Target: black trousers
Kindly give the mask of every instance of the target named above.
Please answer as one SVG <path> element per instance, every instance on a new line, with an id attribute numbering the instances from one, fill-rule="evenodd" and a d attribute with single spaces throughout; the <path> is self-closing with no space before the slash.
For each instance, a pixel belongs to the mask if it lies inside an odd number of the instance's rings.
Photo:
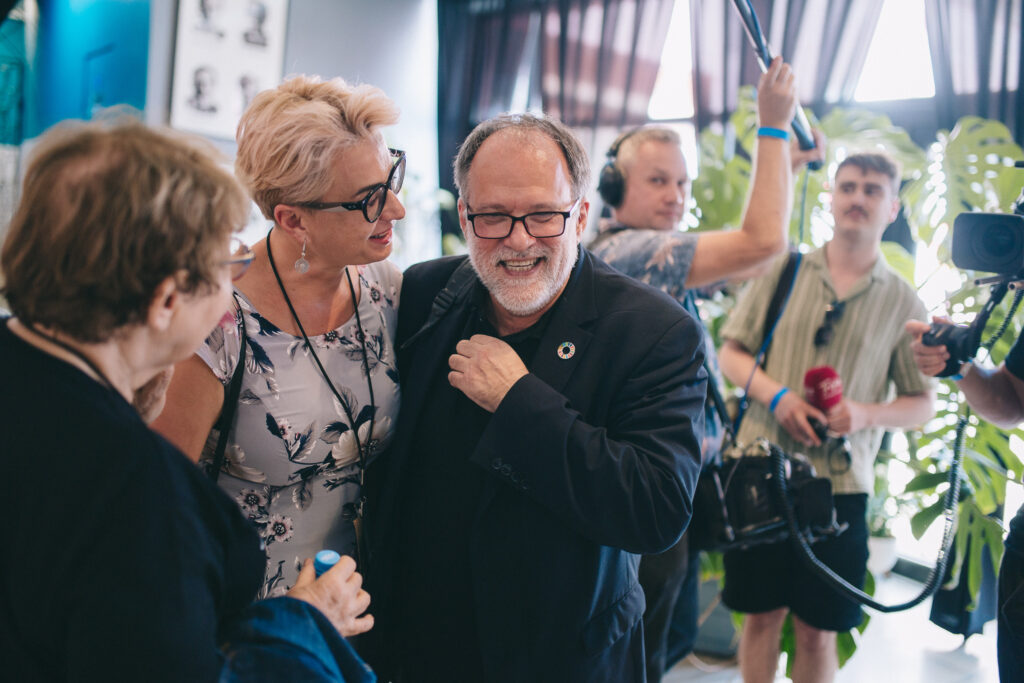
<path id="1" fill-rule="evenodd" d="M 689 539 L 688 532 L 671 548 L 660 554 L 642 556 L 639 568 L 639 581 L 645 594 L 646 608 L 643 617 L 644 629 L 645 663 L 648 683 L 659 683 L 666 668 L 689 653 L 696 635 L 696 600 L 690 600 L 689 592 L 696 591 L 699 581 L 686 581 L 690 568 Z M 692 629 L 682 629 L 691 632 L 688 644 L 679 643 L 678 626 L 680 619 L 692 624 Z M 676 614 L 677 606 L 686 607 L 685 614 Z M 677 630 L 671 627 L 677 622 Z M 700 567 L 694 566 L 693 570 L 698 571 Z"/>

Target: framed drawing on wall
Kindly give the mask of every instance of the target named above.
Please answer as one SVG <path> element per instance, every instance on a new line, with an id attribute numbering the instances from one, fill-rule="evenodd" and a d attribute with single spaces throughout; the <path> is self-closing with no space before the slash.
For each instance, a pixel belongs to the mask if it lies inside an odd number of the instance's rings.
<path id="1" fill-rule="evenodd" d="M 178 10 L 170 120 L 171 127 L 217 138 L 233 140 L 239 118 L 257 91 L 277 86 L 281 82 L 288 7 L 288 0 L 180 0 Z"/>

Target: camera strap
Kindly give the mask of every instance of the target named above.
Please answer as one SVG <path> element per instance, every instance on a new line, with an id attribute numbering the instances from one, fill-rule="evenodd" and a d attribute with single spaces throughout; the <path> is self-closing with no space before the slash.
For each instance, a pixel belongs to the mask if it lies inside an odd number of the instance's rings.
<path id="1" fill-rule="evenodd" d="M 785 267 L 781 273 L 774 292 L 767 309 L 764 323 L 765 337 L 756 359 L 757 365 L 763 368 L 766 367 L 767 357 L 772 342 L 775 329 L 784 311 L 793 287 L 802 256 L 797 250 L 789 253 Z"/>
<path id="2" fill-rule="evenodd" d="M 784 312 L 793 288 L 798 270 L 802 259 L 802 254 L 798 251 L 790 251 L 766 311 L 764 326 L 765 334 L 760 348 L 754 358 L 755 364 L 745 385 L 736 419 L 733 424 L 732 431 L 733 436 L 737 435 L 744 416 L 749 406 L 749 388 L 758 367 L 765 368 L 767 355 L 771 345 L 775 329 Z"/>
<path id="3" fill-rule="evenodd" d="M 399 350 L 404 350 L 409 347 L 418 339 L 440 322 L 448 313 L 455 303 L 467 297 L 477 280 L 476 272 L 468 257 L 454 270 L 440 292 L 436 295 L 427 318 L 420 328 L 402 344 Z"/>

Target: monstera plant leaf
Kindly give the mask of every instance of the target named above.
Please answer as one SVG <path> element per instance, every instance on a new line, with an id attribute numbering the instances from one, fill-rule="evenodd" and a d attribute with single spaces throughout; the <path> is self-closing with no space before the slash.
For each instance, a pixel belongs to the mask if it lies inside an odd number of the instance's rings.
<path id="1" fill-rule="evenodd" d="M 910 178 L 922 170 L 925 164 L 925 154 L 912 140 L 907 132 L 902 128 L 893 124 L 887 115 L 863 110 L 840 108 L 835 108 L 820 120 L 819 127 L 828 138 L 831 154 L 829 159 L 835 159 L 836 154 L 842 150 L 844 157 L 853 153 L 883 150 L 900 164 L 904 178 Z"/>
<path id="2" fill-rule="evenodd" d="M 965 562 L 968 566 L 967 581 L 971 603 L 965 608 L 972 611 L 976 606 L 977 597 L 983 576 L 982 554 L 988 551 L 993 567 L 999 568 L 1003 552 L 1003 531 L 1001 522 L 989 516 L 981 510 L 969 499 L 961 504 L 956 536 L 954 541 L 957 552 L 952 568 L 950 583 L 954 586 L 958 581 Z"/>
<path id="3" fill-rule="evenodd" d="M 968 116 L 960 119 L 951 132 L 939 131 L 936 142 L 928 148 L 926 170 L 903 190 L 902 197 L 908 208 L 908 221 L 919 239 L 930 244 L 941 226 L 952 226 L 955 216 L 964 211 L 1006 212 L 1024 185 L 1024 170 L 1013 168 L 1013 162 L 1024 158 L 1024 154 L 1004 124 L 997 121 Z M 951 232 L 947 232 L 939 253 L 940 260 L 948 260 Z"/>
<path id="4" fill-rule="evenodd" d="M 713 230 L 739 226 L 746 195 L 750 182 L 751 168 L 749 159 L 735 153 L 734 141 L 725 134 L 707 129 L 700 134 L 700 173 L 693 183 L 692 190 L 697 207 L 699 225 L 695 230 Z"/>
<path id="5" fill-rule="evenodd" d="M 891 268 L 902 278 L 909 283 L 914 283 L 915 267 L 915 263 L 913 258 L 909 252 L 899 243 L 888 241 L 884 241 L 881 245 L 882 254 L 890 268 Z"/>
<path id="6" fill-rule="evenodd" d="M 752 157 L 757 134 L 758 120 L 756 97 L 756 89 L 752 86 L 744 86 L 740 88 L 736 111 L 730 116 L 730 123 L 736 134 L 737 143 L 744 151 L 748 157 Z"/>

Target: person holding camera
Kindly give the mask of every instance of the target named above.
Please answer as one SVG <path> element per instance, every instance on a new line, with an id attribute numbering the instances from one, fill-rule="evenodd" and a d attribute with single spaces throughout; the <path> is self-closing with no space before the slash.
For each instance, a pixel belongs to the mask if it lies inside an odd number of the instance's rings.
<path id="1" fill-rule="evenodd" d="M 769 274 L 750 283 L 724 326 L 720 362 L 724 374 L 753 400 L 736 438 L 745 444 L 763 436 L 789 453 L 807 454 L 818 474 L 831 479 L 837 520 L 849 526 L 843 533 L 812 545 L 816 556 L 851 584 L 863 587 L 867 557 L 866 502 L 873 485 L 873 463 L 885 429 L 920 425 L 934 414 L 934 393 L 930 383 L 916 367 L 904 323 L 908 318 L 925 319 L 925 310 L 913 289 L 889 268 L 880 252 L 881 235 L 900 210 L 897 194 L 900 172 L 894 161 L 884 155 L 873 153 L 848 156 L 836 170 L 832 198 L 834 236 L 825 246 L 802 257 L 787 301 L 759 366 L 755 358 L 773 321 L 765 317 L 788 260 L 784 258 Z M 741 672 L 746 683 L 773 680 L 777 666 L 781 630 L 787 614 L 792 614 L 796 642 L 793 681 L 831 681 L 838 669 L 835 633 L 853 628 L 862 621 L 861 609 L 806 568 L 791 543 L 779 543 L 726 552 L 723 603 L 745 615 L 739 650 Z M 809 369 L 825 367 L 845 385 L 845 395 L 825 413 L 801 397 Z M 815 420 L 828 428 L 815 431 Z"/>
<path id="2" fill-rule="evenodd" d="M 971 408 L 982 418 L 1002 428 L 1013 428 L 1024 422 L 1024 343 L 1019 336 L 1002 363 L 997 369 L 984 368 L 971 362 L 964 363 L 953 378 Z M 998 580 L 998 660 L 1001 681 L 1017 681 L 1024 671 L 1024 505 L 1011 520 Z M 935 376 L 944 369 L 950 356 L 946 346 L 933 346 L 924 344 L 921 337 L 931 329 L 928 323 L 912 320 L 906 323 L 906 330 L 915 338 L 911 346 L 918 368 L 925 374 Z M 950 322 L 941 318 L 935 318 L 935 322 Z"/>
<path id="3" fill-rule="evenodd" d="M 612 219 L 603 221 L 590 247 L 594 254 L 622 272 L 669 294 L 699 321 L 695 290 L 728 280 L 741 281 L 768 271 L 774 257 L 784 251 L 792 201 L 791 172 L 811 160 L 822 158 L 823 137 L 815 130 L 816 148 L 804 152 L 786 140 L 797 103 L 794 75 L 779 56 L 760 80 L 758 90 L 758 119 L 762 132 L 757 141 L 749 200 L 739 230 L 679 231 L 685 211 L 690 181 L 678 133 L 664 126 L 644 126 L 626 131 L 613 142 L 600 176 L 599 193 L 612 211 Z M 665 553 L 642 556 L 639 577 L 645 595 L 644 634 L 647 680 L 656 683 L 668 668 L 691 652 L 697 633 L 699 565 L 690 561 L 688 534 Z M 705 405 L 705 435 L 701 450 L 704 462 L 709 462 L 719 451 L 723 430 L 711 400 Z M 712 339 L 703 328 L 711 375 L 719 375 Z"/>

